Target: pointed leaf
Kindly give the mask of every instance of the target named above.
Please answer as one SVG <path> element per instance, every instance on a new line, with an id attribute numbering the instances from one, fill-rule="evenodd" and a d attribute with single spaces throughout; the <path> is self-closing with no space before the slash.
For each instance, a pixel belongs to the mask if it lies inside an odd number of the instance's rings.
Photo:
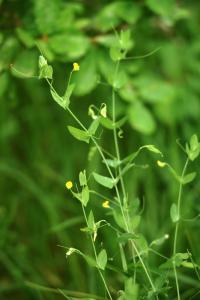
<path id="1" fill-rule="evenodd" d="M 115 183 L 113 179 L 109 177 L 103 176 L 94 172 L 93 173 L 94 178 L 96 181 L 97 182 L 103 186 L 108 188 L 111 189 L 112 189 Z"/>
<path id="2" fill-rule="evenodd" d="M 178 213 L 178 209 L 176 204 L 174 202 L 171 206 L 170 210 L 170 214 L 172 221 L 172 222 L 176 223 L 175 222 L 179 221 L 180 217 Z"/>
<path id="3" fill-rule="evenodd" d="M 102 249 L 97 258 L 97 263 L 100 269 L 104 270 L 106 266 L 107 262 L 107 253 L 105 249 Z"/>
<path id="4" fill-rule="evenodd" d="M 196 176 L 196 172 L 191 172 L 193 173 L 190 173 L 184 176 L 182 180 L 183 184 L 186 184 L 192 182 Z"/>
<path id="5" fill-rule="evenodd" d="M 77 139 L 81 141 L 83 141 L 87 143 L 89 143 L 90 137 L 90 135 L 86 132 L 77 128 L 70 126 L 67 127 L 72 136 L 73 136 Z"/>
<path id="6" fill-rule="evenodd" d="M 86 207 L 89 200 L 89 191 L 88 186 L 84 186 L 86 187 L 83 187 L 82 191 L 81 200 L 82 204 Z"/>

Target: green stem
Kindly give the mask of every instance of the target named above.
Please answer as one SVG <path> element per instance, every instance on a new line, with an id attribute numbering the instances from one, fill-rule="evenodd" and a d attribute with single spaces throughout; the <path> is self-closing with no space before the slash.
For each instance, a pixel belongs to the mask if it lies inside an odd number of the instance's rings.
<path id="1" fill-rule="evenodd" d="M 182 181 L 186 172 L 187 167 L 189 162 L 189 158 L 187 158 L 186 162 L 183 169 L 181 176 L 181 179 L 179 189 L 177 204 L 177 211 L 179 218 L 179 219 L 176 223 L 175 230 L 174 238 L 173 249 L 173 256 L 177 255 L 176 254 L 177 248 L 177 242 L 179 226 L 180 214 L 181 206 L 182 191 L 183 187 Z M 175 278 L 177 293 L 177 299 L 180 300 L 180 292 L 178 278 L 176 267 L 175 263 L 173 263 L 174 274 Z"/>
<path id="2" fill-rule="evenodd" d="M 90 234 L 91 241 L 93 249 L 96 262 L 98 271 L 104 285 L 110 300 L 113 300 L 108 287 L 104 277 L 99 267 L 98 266 L 98 262 L 96 249 L 93 239 L 92 235 Z M 85 210 L 84 206 L 82 204 L 82 208 L 84 216 L 87 226 L 88 228 L 89 226 Z"/>

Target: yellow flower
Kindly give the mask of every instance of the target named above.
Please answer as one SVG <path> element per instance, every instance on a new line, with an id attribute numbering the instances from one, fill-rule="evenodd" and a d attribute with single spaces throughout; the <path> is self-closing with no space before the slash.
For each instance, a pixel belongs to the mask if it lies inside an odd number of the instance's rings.
<path id="1" fill-rule="evenodd" d="M 70 190 L 73 186 L 73 185 L 72 181 L 67 181 L 65 184 L 66 188 Z"/>
<path id="2" fill-rule="evenodd" d="M 162 168 L 166 166 L 166 163 L 158 160 L 157 163 L 158 166 Z"/>
<path id="3" fill-rule="evenodd" d="M 74 64 L 73 62 L 73 71 L 79 71 L 80 69 L 80 68 L 79 64 L 75 62 Z"/>
<path id="4" fill-rule="evenodd" d="M 107 200 L 102 203 L 102 207 L 106 208 L 110 208 L 109 201 Z"/>

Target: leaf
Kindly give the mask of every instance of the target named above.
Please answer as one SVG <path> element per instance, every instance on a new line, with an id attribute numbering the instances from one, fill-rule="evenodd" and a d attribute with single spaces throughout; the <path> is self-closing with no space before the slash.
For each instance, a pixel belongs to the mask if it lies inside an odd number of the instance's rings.
<path id="1" fill-rule="evenodd" d="M 39 58 L 39 67 L 40 69 L 46 66 L 47 65 L 48 65 L 47 61 L 44 56 L 40 55 Z"/>
<path id="2" fill-rule="evenodd" d="M 82 173 L 82 170 L 79 174 L 79 181 L 81 186 L 86 186 L 87 184 L 86 172 L 85 169 Z"/>
<path id="3" fill-rule="evenodd" d="M 19 27 L 17 27 L 16 32 L 18 37 L 23 44 L 28 48 L 30 48 L 34 46 L 35 45 L 35 41 L 34 39 L 28 31 L 26 31 L 23 29 Z"/>
<path id="4" fill-rule="evenodd" d="M 120 243 L 124 243 L 123 244 L 128 242 L 130 240 L 135 240 L 136 236 L 135 234 L 131 233 L 123 233 L 125 234 L 121 234 L 118 238 L 118 242 Z"/>
<path id="5" fill-rule="evenodd" d="M 156 128 L 156 124 L 154 119 L 152 115 L 148 109 L 142 104 L 138 102 L 135 103 L 129 107 L 128 113 L 129 121 L 130 124 L 133 128 L 142 133 L 148 135 L 152 134 L 155 130 Z"/>
<path id="6" fill-rule="evenodd" d="M 106 266 L 107 262 L 107 253 L 105 249 L 103 249 L 98 255 L 97 259 L 97 263 L 100 269 L 104 270 Z"/>
<path id="7" fill-rule="evenodd" d="M 45 78 L 52 79 L 53 73 L 53 69 L 51 65 L 43 65 L 45 66 L 41 67 L 39 74 L 39 79 Z"/>
<path id="8" fill-rule="evenodd" d="M 139 235 L 135 241 L 136 244 L 139 251 L 140 255 L 146 255 L 148 254 L 148 250 L 149 250 L 148 244 L 146 240 L 143 235 L 140 235 L 140 237 Z"/>
<path id="9" fill-rule="evenodd" d="M 89 143 L 90 137 L 90 135 L 86 132 L 77 128 L 71 126 L 67 126 L 68 129 L 72 136 L 73 136 L 77 139 L 81 141 L 85 141 L 83 142 Z"/>
<path id="10" fill-rule="evenodd" d="M 182 180 L 182 183 L 185 184 L 192 182 L 196 176 L 196 172 L 191 172 L 193 173 L 190 173 L 184 176 Z"/>
<path id="11" fill-rule="evenodd" d="M 75 85 L 76 84 L 70 84 L 67 89 L 63 97 L 63 100 L 65 109 L 69 106 L 70 102 L 70 98 L 74 89 Z"/>
<path id="12" fill-rule="evenodd" d="M 89 45 L 89 40 L 86 35 L 81 34 L 79 31 L 71 32 L 67 31 L 69 32 L 62 33 L 58 33 L 54 35 L 51 36 L 48 41 L 48 44 L 51 50 L 55 53 L 59 55 L 62 55 L 62 59 L 67 60 L 74 60 L 79 58 L 87 52 L 89 48 L 90 44 Z M 82 64 L 81 67 L 82 69 Z"/>
<path id="13" fill-rule="evenodd" d="M 122 161 L 120 161 L 116 159 L 106 159 L 102 161 L 104 162 L 102 163 L 106 163 L 109 167 L 116 168 L 120 165 L 121 165 Z"/>
<path id="14" fill-rule="evenodd" d="M 124 299 L 127 300 L 136 300 L 138 299 L 139 287 L 137 284 L 136 285 L 134 279 L 130 277 L 125 280 L 125 295 Z"/>
<path id="15" fill-rule="evenodd" d="M 95 118 L 97 119 L 93 120 L 89 128 L 88 129 L 89 134 L 90 132 L 90 135 L 95 135 L 96 132 L 99 126 L 100 122 L 99 118 Z"/>
<path id="16" fill-rule="evenodd" d="M 122 118 L 114 123 L 113 122 L 112 120 L 107 117 L 108 118 L 100 117 L 100 121 L 101 125 L 108 129 L 113 130 L 115 128 L 119 128 L 126 122 L 127 118 L 126 116 Z"/>
<path id="17" fill-rule="evenodd" d="M 162 152 L 157 148 L 153 145 L 145 145 L 140 148 L 145 148 L 152 152 L 156 153 L 157 154 L 161 154 L 159 155 L 163 156 Z"/>
<path id="18" fill-rule="evenodd" d="M 180 217 L 178 213 L 178 209 L 176 204 L 174 202 L 171 206 L 170 211 L 170 215 L 172 222 L 176 223 L 177 222 L 179 221 Z"/>
<path id="19" fill-rule="evenodd" d="M 89 191 L 88 186 L 84 186 L 82 190 L 81 199 L 82 204 L 86 207 L 89 200 Z"/>
<path id="20" fill-rule="evenodd" d="M 88 225 L 90 229 L 94 230 L 95 226 L 94 216 L 92 210 L 91 210 L 88 217 Z"/>
<path id="21" fill-rule="evenodd" d="M 82 61 L 81 60 L 80 67 L 80 71 L 76 73 L 76 75 L 74 79 L 74 81 L 76 85 L 75 94 L 79 96 L 85 95 L 92 91 L 97 84 L 96 65 L 97 61 L 96 54 L 93 49 L 92 49 Z"/>
<path id="22" fill-rule="evenodd" d="M 50 91 L 53 98 L 60 106 L 64 108 L 63 105 L 63 98 L 57 94 L 57 92 L 52 88 L 51 87 Z"/>
<path id="23" fill-rule="evenodd" d="M 124 58 L 125 58 L 125 51 L 122 50 L 121 47 L 119 47 L 113 46 L 115 47 L 111 47 L 110 50 L 110 56 L 113 61 L 118 61 Z"/>
<path id="24" fill-rule="evenodd" d="M 199 156 L 200 152 L 200 143 L 198 142 L 198 138 L 196 134 L 195 134 L 193 135 L 192 136 L 190 140 L 190 148 L 187 143 L 186 146 L 186 151 L 190 160 L 193 161 Z"/>
<path id="25" fill-rule="evenodd" d="M 113 181 L 113 179 L 109 177 L 103 176 L 94 172 L 93 173 L 94 178 L 96 181 L 97 182 L 103 186 L 108 188 L 111 189 L 113 188 L 115 183 L 117 182 Z"/>

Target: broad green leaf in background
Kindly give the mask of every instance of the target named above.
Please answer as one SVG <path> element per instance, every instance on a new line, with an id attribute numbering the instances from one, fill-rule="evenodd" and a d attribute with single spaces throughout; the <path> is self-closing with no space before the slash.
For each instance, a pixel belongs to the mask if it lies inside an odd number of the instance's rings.
<path id="1" fill-rule="evenodd" d="M 60 0 L 50 0 L 52 1 L 44 0 L 35 0 L 34 3 L 33 11 L 38 31 L 42 34 L 48 34 L 53 33 L 56 27 L 57 22 L 59 21 L 59 17 L 62 5 L 62 1 Z"/>
<path id="2" fill-rule="evenodd" d="M 90 137 L 90 135 L 86 132 L 77 128 L 71 126 L 67 126 L 68 129 L 72 136 L 81 141 L 83 141 L 87 143 L 89 143 Z"/>
<path id="3" fill-rule="evenodd" d="M 16 58 L 13 64 L 14 65 L 14 69 L 11 68 L 12 74 L 17 77 L 23 78 L 27 76 L 35 76 L 37 73 L 38 55 L 36 51 L 32 50 L 28 50 L 26 49 L 17 54 Z M 50 75 L 51 74 L 47 72 L 46 75 Z"/>
<path id="4" fill-rule="evenodd" d="M 28 31 L 26 31 L 23 29 L 19 27 L 16 29 L 16 33 L 20 41 L 28 48 L 33 48 L 31 47 L 35 46 L 35 40 Z"/>
<path id="5" fill-rule="evenodd" d="M 154 118 L 151 113 L 142 103 L 136 102 L 129 107 L 128 112 L 129 122 L 132 127 L 138 131 L 144 134 L 151 134 L 155 131 L 156 127 L 156 124 Z"/>
<path id="6" fill-rule="evenodd" d="M 98 255 L 97 259 L 97 263 L 100 269 L 104 270 L 106 266 L 107 262 L 107 253 L 105 249 L 103 249 Z"/>
<path id="7" fill-rule="evenodd" d="M 56 34 L 49 38 L 48 43 L 49 46 L 52 51 L 56 54 L 61 56 L 62 61 L 78 59 L 79 58 L 85 54 L 89 47 L 89 41 L 87 37 L 78 32 L 66 32 L 64 33 Z"/>
<path id="8" fill-rule="evenodd" d="M 111 189 L 113 188 L 115 183 L 113 179 L 109 177 L 103 176 L 94 172 L 93 173 L 94 178 L 96 181 L 97 182 L 103 186 L 108 188 Z"/>
<path id="9" fill-rule="evenodd" d="M 154 75 L 153 77 L 153 74 L 148 74 L 150 75 L 146 75 L 140 76 L 135 80 L 134 85 L 137 90 L 138 94 L 141 96 L 144 101 L 154 104 L 172 103 L 170 102 L 174 100 L 174 99 L 176 95 L 176 90 L 172 83 L 162 80 Z"/>
<path id="10" fill-rule="evenodd" d="M 80 71 L 76 73 L 74 77 L 74 81 L 76 84 L 75 94 L 81 96 L 79 95 L 83 95 L 87 94 L 92 91 L 92 89 L 96 86 L 97 82 L 96 68 L 97 60 L 96 54 L 95 53 L 93 48 L 87 55 L 80 63 Z"/>

